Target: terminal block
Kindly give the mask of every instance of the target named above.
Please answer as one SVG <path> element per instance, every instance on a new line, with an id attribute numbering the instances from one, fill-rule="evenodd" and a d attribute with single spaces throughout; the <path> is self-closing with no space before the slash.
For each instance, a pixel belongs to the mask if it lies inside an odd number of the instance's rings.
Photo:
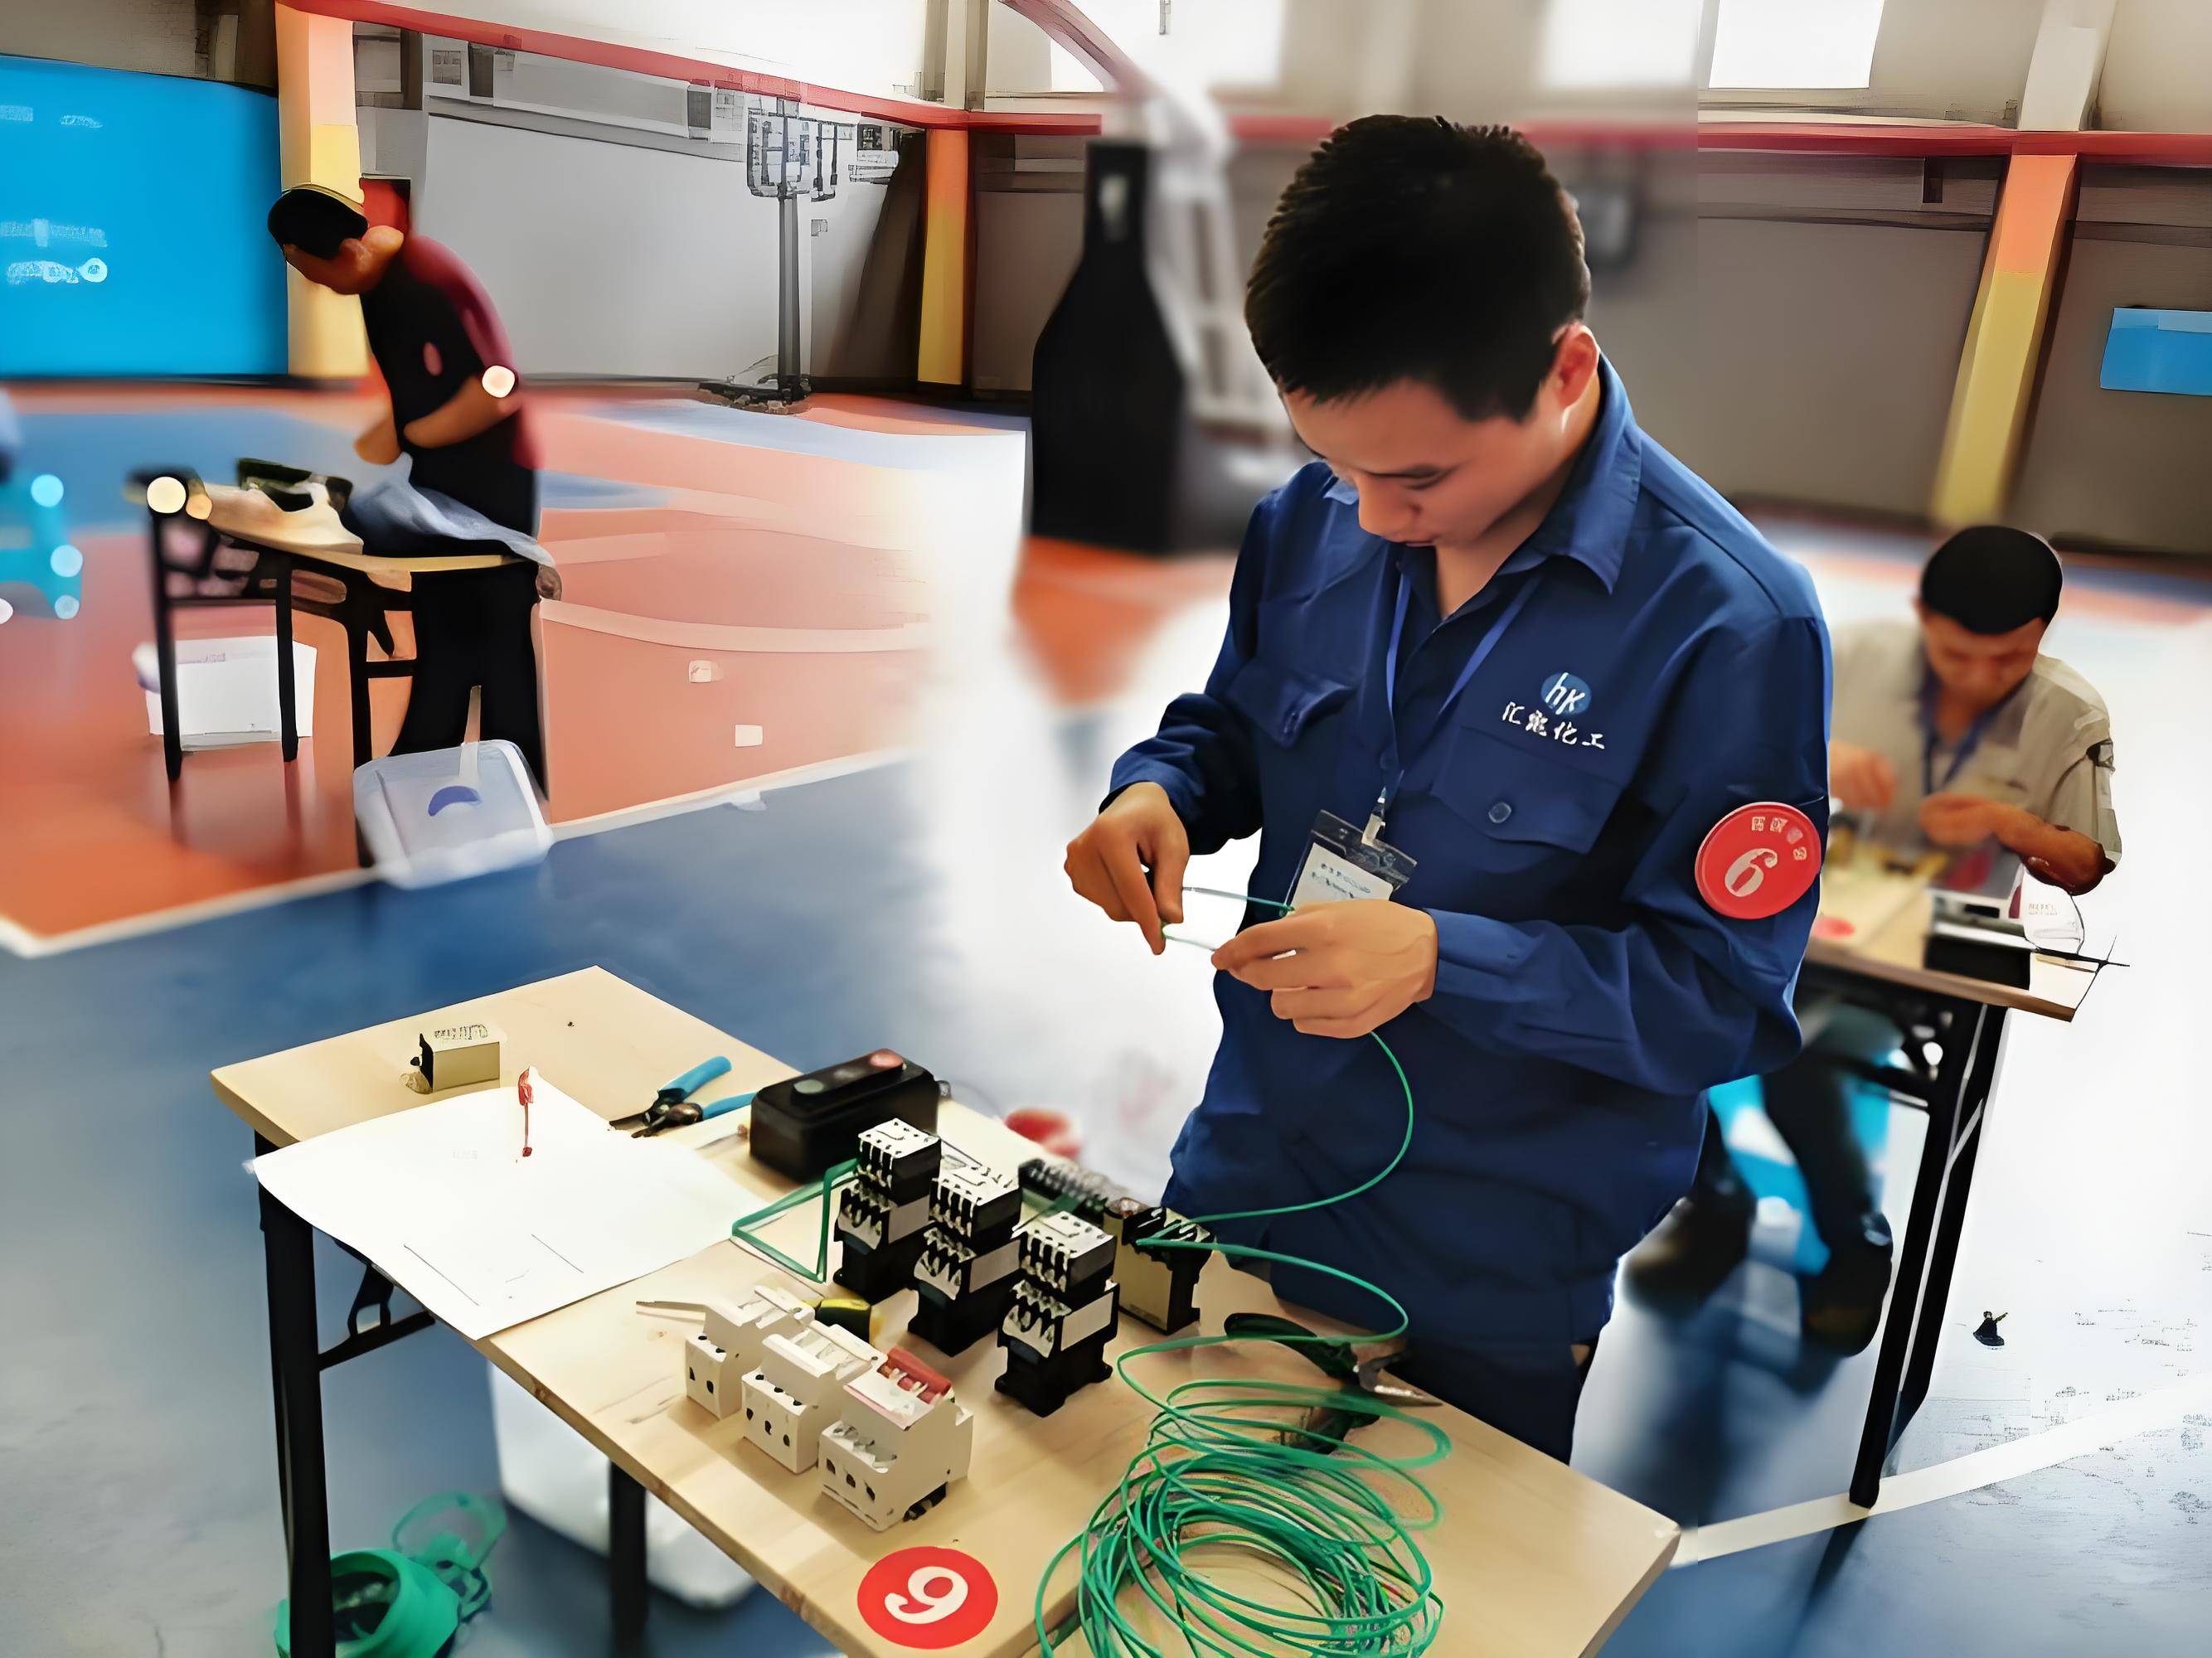
<path id="1" fill-rule="evenodd" d="M 1006 1368 L 995 1385 L 1037 1415 L 1050 1415 L 1079 1388 L 1108 1377 L 1104 1351 L 1116 1327 L 1118 1286 L 1109 1276 L 1116 1249 L 1113 1238 L 1071 1213 L 1048 1216 L 1024 1228 L 1018 1236 L 1019 1278 L 1000 1327 L 1000 1341 L 1007 1352 Z"/>
<path id="2" fill-rule="evenodd" d="M 843 1385 L 882 1362 L 884 1355 L 848 1331 L 816 1321 L 792 1333 L 770 1336 L 764 1344 L 761 1365 L 742 1380 L 745 1436 L 792 1473 L 803 1473 L 815 1466 L 823 1429 L 842 1414 Z"/>
<path id="3" fill-rule="evenodd" d="M 878 1533 L 921 1515 L 943 1497 L 950 1483 L 968 1474 L 973 1448 L 974 1414 L 957 1402 L 948 1379 L 903 1351 L 894 1348 L 878 1366 L 847 1382 L 844 1415 L 822 1432 L 819 1448 L 822 1489 Z"/>
<path id="4" fill-rule="evenodd" d="M 1018 1249 L 1014 1235 L 1022 1206 L 1019 1191 L 1009 1180 L 981 1168 L 959 1168 L 940 1173 L 930 1204 L 930 1222 L 914 1277 L 920 1303 L 908 1331 L 946 1354 L 957 1354 L 1000 1325 L 1017 1278 Z"/>
<path id="5" fill-rule="evenodd" d="M 873 1304 L 886 1299 L 911 1283 L 915 1265 L 922 1248 L 933 1187 L 942 1163 L 942 1145 L 937 1137 L 899 1119 L 872 1127 L 860 1136 L 855 1182 L 842 1193 L 836 1233 L 842 1249 L 836 1280 Z"/>
<path id="6" fill-rule="evenodd" d="M 684 1358 L 686 1394 L 719 1418 L 734 1413 L 740 1408 L 743 1378 L 759 1366 L 766 1340 L 770 1335 L 789 1333 L 804 1327 L 815 1318 L 814 1309 L 787 1293 L 775 1288 L 762 1288 L 743 1303 L 712 1302 L 703 1304 L 704 1327 L 686 1340 Z"/>
<path id="7" fill-rule="evenodd" d="M 1121 1288 L 1121 1308 L 1164 1332 L 1173 1333 L 1193 1322 L 1198 1315 L 1194 1296 L 1206 1257 L 1204 1251 L 1191 1248 L 1146 1249 L 1145 1243 L 1166 1237 L 1206 1240 L 1211 1235 L 1170 1211 L 1121 1190 L 1103 1177 L 1073 1164 L 1037 1157 L 1022 1163 L 1019 1173 L 1024 1193 L 1040 1201 L 1067 1205 L 1067 1211 L 1093 1224 L 1115 1240 L 1116 1252 L 1114 1272 Z"/>

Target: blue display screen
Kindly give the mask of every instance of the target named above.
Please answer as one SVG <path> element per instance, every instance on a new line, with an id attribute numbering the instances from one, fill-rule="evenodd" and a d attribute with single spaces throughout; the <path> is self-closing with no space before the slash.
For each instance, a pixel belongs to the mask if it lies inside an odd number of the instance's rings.
<path id="1" fill-rule="evenodd" d="M 0 376 L 277 374 L 286 370 L 285 270 L 264 225 L 280 185 L 277 110 L 274 96 L 225 84 L 0 55 Z"/>

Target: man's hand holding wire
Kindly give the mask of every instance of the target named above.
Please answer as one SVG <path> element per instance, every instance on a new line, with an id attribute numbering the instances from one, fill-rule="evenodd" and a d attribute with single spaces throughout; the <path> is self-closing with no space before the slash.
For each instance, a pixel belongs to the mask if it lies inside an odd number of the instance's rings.
<path id="1" fill-rule="evenodd" d="M 1076 893 L 1102 908 L 1112 920 L 1135 922 L 1156 956 L 1164 950 L 1164 925 L 1182 921 L 1182 881 L 1190 854 L 1188 831 L 1165 792 L 1157 784 L 1139 781 L 1118 793 L 1088 828 L 1067 845 L 1064 868 Z"/>
<path id="2" fill-rule="evenodd" d="M 1435 920 L 1425 910 L 1382 899 L 1322 903 L 1249 928 L 1224 944 L 1212 957 L 1213 966 L 1253 987 L 1271 993 L 1273 1011 L 1304 1033 L 1343 1038 L 1365 1036 L 1434 992 L 1438 945 Z"/>

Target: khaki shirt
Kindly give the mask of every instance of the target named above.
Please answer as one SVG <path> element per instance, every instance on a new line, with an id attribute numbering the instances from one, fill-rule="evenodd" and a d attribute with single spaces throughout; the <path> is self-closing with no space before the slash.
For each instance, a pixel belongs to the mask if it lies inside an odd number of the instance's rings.
<path id="1" fill-rule="evenodd" d="M 1939 743 L 1932 757 L 1936 792 L 1966 793 L 2019 807 L 2045 822 L 2094 838 L 2115 865 L 2121 857 L 2121 842 L 2112 799 L 2113 744 L 2107 710 L 2100 695 L 2075 671 L 2053 657 L 2039 655 L 2027 678 L 1991 716 L 1957 776 L 1946 785 L 1958 749 Z M 1887 759 L 1897 778 L 1894 799 L 1887 811 L 1858 815 L 1876 841 L 1904 851 L 1925 846 L 1917 815 L 1923 796 L 1922 691 L 1927 671 L 1918 624 L 1911 619 L 1863 623 L 1834 634 L 1833 739 L 1875 750 Z"/>

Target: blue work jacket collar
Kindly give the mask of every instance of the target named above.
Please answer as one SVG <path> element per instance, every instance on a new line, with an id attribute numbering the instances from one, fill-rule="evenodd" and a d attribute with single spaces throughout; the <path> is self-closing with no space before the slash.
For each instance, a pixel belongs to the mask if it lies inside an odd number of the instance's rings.
<path id="1" fill-rule="evenodd" d="M 1601 412 L 1577 459 L 1566 487 L 1539 526 L 1500 568 L 1509 572 L 1527 568 L 1546 557 L 1562 553 L 1588 568 L 1610 593 L 1619 576 L 1640 491 L 1643 443 L 1624 388 L 1607 360 L 1600 359 Z M 1357 507 L 1357 489 L 1338 478 L 1323 493 L 1328 500 Z M 1389 543 L 1401 561 L 1403 550 Z"/>

